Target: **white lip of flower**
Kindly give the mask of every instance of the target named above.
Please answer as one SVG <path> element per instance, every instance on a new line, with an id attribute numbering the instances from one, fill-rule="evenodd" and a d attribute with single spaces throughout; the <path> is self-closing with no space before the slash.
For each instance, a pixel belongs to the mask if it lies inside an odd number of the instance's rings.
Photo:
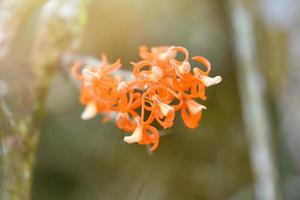
<path id="1" fill-rule="evenodd" d="M 160 101 L 157 95 L 154 95 L 153 98 L 158 104 L 161 111 L 164 116 L 167 116 L 168 115 L 170 111 L 174 111 L 174 108 L 171 106 L 164 103 Z"/>
<path id="2" fill-rule="evenodd" d="M 100 77 L 99 76 L 97 73 L 93 72 L 90 70 L 86 68 L 82 70 L 82 74 L 84 79 L 84 83 L 87 85 L 91 85 L 93 81 L 94 80 Z"/>
<path id="3" fill-rule="evenodd" d="M 128 88 L 128 84 L 124 81 L 122 81 L 118 84 L 117 89 L 118 93 L 119 92 L 123 91 Z"/>
<path id="4" fill-rule="evenodd" d="M 81 119 L 83 120 L 87 120 L 92 118 L 96 116 L 97 112 L 97 108 L 95 103 L 93 102 L 89 102 L 91 103 L 88 103 L 86 107 L 85 108 L 85 109 L 81 115 Z"/>
<path id="5" fill-rule="evenodd" d="M 206 87 L 212 86 L 217 84 L 221 82 L 222 81 L 222 77 L 221 76 L 211 77 L 205 75 L 199 74 L 201 73 L 196 72 L 196 69 L 194 69 L 194 74 L 196 74 L 196 77 L 201 80 Z"/>
<path id="6" fill-rule="evenodd" d="M 163 72 L 160 67 L 156 66 L 153 66 L 151 70 L 152 70 L 152 72 L 150 76 L 153 80 L 158 81 L 163 77 Z"/>
<path id="7" fill-rule="evenodd" d="M 135 130 L 132 134 L 132 135 L 124 137 L 124 140 L 125 142 L 130 144 L 135 143 L 141 141 L 142 137 L 142 128 L 139 118 L 135 118 L 135 121 L 137 126 Z"/>
<path id="8" fill-rule="evenodd" d="M 189 62 L 185 61 L 180 65 L 178 66 L 178 70 L 180 74 L 185 74 L 190 72 L 191 70 L 191 66 Z"/>
<path id="9" fill-rule="evenodd" d="M 222 77 L 220 76 L 213 77 L 209 77 L 204 75 L 201 75 L 200 78 L 204 85 L 207 87 L 215 85 L 221 82 L 222 81 Z"/>
<path id="10" fill-rule="evenodd" d="M 190 112 L 195 115 L 202 111 L 203 109 L 207 109 L 204 105 L 200 104 L 193 100 L 189 100 L 187 101 L 186 102 L 186 103 Z"/>

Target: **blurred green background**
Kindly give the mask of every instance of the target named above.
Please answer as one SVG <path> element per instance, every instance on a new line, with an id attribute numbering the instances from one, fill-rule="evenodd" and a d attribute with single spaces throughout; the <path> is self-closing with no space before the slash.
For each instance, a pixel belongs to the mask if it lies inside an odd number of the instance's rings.
<path id="1" fill-rule="evenodd" d="M 123 142 L 124 133 L 117 128 L 114 123 L 103 124 L 101 116 L 89 121 L 82 121 L 79 117 L 84 108 L 78 103 L 79 92 L 75 84 L 68 76 L 65 68 L 60 68 L 53 78 L 46 102 L 46 109 L 38 149 L 32 189 L 32 199 L 39 200 L 120 199 L 179 200 L 205 199 L 210 200 L 225 199 L 236 200 L 259 199 L 259 185 L 255 184 L 260 175 L 256 166 L 265 165 L 264 156 L 257 155 L 260 163 L 253 164 L 257 161 L 253 155 L 257 139 L 251 128 L 252 107 L 244 97 L 243 92 L 247 93 L 247 82 L 255 79 L 245 79 L 242 66 L 245 52 L 234 49 L 240 40 L 235 36 L 239 29 L 233 19 L 244 15 L 233 15 L 243 11 L 233 5 L 242 2 L 253 7 L 244 7 L 250 14 L 254 29 L 253 35 L 246 35 L 245 39 L 254 38 L 257 66 L 253 66 L 261 76 L 255 78 L 259 98 L 263 98 L 268 128 L 268 138 L 262 138 L 262 142 L 271 153 L 275 170 L 274 176 L 277 197 L 272 199 L 300 199 L 299 156 L 299 108 L 300 96 L 297 88 L 300 78 L 298 55 L 300 55 L 299 44 L 299 16 L 296 12 L 300 5 L 296 0 L 229 1 L 225 0 L 154 0 L 150 1 L 132 0 L 95 0 L 89 2 L 86 25 L 80 36 L 80 42 L 75 53 L 97 57 L 102 53 L 106 53 L 111 62 L 120 57 L 124 68 L 131 68 L 129 62 L 138 60 L 138 49 L 140 45 L 154 46 L 169 45 L 179 45 L 187 48 L 191 55 L 200 55 L 209 59 L 213 65 L 212 76 L 221 75 L 223 79 L 222 83 L 207 90 L 208 99 L 204 103 L 208 109 L 204 111 L 200 127 L 194 130 L 187 129 L 178 115 L 175 121 L 175 125 L 166 136 L 161 138 L 160 146 L 153 154 L 149 154 L 144 146 L 134 144 L 130 145 Z M 20 33 L 16 34 L 9 55 L 3 59 L 0 71 L 0 79 L 5 81 L 15 79 L 22 82 L 22 74 L 13 70 L 14 65 L 25 66 L 30 65 L 28 58 L 38 30 L 37 24 L 43 3 L 40 2 L 27 20 L 22 23 Z M 63 12 L 71 12 L 67 8 Z M 7 99 L 17 97 L 12 95 Z M 257 154 L 264 153 L 257 150 Z"/>

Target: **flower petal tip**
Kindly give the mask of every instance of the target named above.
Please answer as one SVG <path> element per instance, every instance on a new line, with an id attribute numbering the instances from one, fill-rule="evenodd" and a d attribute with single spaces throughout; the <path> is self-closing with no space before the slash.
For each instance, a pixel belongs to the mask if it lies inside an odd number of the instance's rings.
<path id="1" fill-rule="evenodd" d="M 139 119 L 136 118 L 136 122 L 137 126 L 135 130 L 132 134 L 132 135 L 124 137 L 124 142 L 131 144 L 134 143 L 140 142 L 142 138 L 142 127 L 140 123 Z"/>
<path id="2" fill-rule="evenodd" d="M 140 129 L 139 127 L 131 134 L 133 135 L 127 136 L 124 137 L 124 142 L 128 143 L 129 144 L 136 143 L 140 141 L 141 141 L 142 133 L 141 127 Z"/>
<path id="3" fill-rule="evenodd" d="M 216 84 L 220 83 L 222 81 L 222 77 L 221 76 L 217 76 L 215 77 L 216 81 Z"/>
<path id="4" fill-rule="evenodd" d="M 85 108 L 85 109 L 81 115 L 81 119 L 84 120 L 88 120 L 96 116 L 97 112 L 97 108 L 95 103 L 89 103 Z"/>
<path id="5" fill-rule="evenodd" d="M 202 81 L 205 86 L 207 87 L 215 85 L 221 82 L 222 81 L 222 77 L 221 76 L 211 77 L 210 77 L 203 75 L 202 74 L 201 79 Z"/>

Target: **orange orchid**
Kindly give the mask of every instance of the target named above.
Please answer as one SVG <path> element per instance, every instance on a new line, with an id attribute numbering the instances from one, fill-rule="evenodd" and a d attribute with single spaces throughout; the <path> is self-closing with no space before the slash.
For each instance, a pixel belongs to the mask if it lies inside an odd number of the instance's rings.
<path id="1" fill-rule="evenodd" d="M 181 112 L 181 116 L 186 126 L 192 129 L 197 128 L 202 116 L 202 112 L 201 111 L 206 108 L 205 106 L 198 103 L 194 100 L 192 99 L 191 99 L 184 101 L 184 103 L 182 105 Z"/>
<path id="2" fill-rule="evenodd" d="M 208 60 L 203 57 L 198 56 L 191 58 L 195 61 L 202 64 L 207 70 L 203 70 L 199 67 L 192 67 L 189 61 L 189 53 L 185 48 L 177 46 L 166 46 L 149 48 L 144 46 L 140 48 L 140 56 L 142 60 L 138 62 L 130 62 L 133 66 L 132 74 L 133 80 L 125 80 L 115 75 L 121 66 L 120 59 L 113 64 L 109 64 L 105 55 L 102 56 L 102 62 L 98 67 L 89 66 L 85 66 L 82 70 L 80 62 L 76 62 L 70 71 L 76 80 L 81 81 L 81 89 L 80 102 L 85 105 L 85 109 L 81 116 L 84 120 L 89 119 L 99 114 L 105 115 L 105 122 L 113 118 L 112 115 L 115 115 L 114 120 L 116 121 L 117 127 L 131 134 L 123 138 L 126 143 L 152 144 L 151 151 L 155 150 L 159 144 L 159 133 L 158 128 L 153 125 L 155 121 L 164 129 L 172 127 L 176 112 L 180 110 L 183 121 L 188 128 L 197 128 L 202 116 L 202 110 L 207 108 L 198 102 L 198 100 L 206 101 L 205 88 L 220 83 L 222 79 L 220 76 L 212 77 L 208 76 L 211 70 L 211 66 Z M 181 60 L 176 59 L 178 54 L 182 54 L 184 58 Z"/>

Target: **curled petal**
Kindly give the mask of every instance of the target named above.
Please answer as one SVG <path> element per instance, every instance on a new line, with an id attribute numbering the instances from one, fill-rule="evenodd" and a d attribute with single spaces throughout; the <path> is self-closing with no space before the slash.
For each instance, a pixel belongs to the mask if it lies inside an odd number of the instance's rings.
<path id="1" fill-rule="evenodd" d="M 142 139 L 139 143 L 140 144 L 148 144 L 152 143 L 153 144 L 150 149 L 152 151 L 153 151 L 158 147 L 159 143 L 159 138 L 160 136 L 158 130 L 154 127 L 150 125 L 145 125 L 145 130 L 144 128 Z"/>
<path id="2" fill-rule="evenodd" d="M 173 51 L 182 53 L 185 57 L 183 61 L 180 61 L 176 60 L 177 65 L 178 64 L 184 61 L 188 61 L 189 55 L 188 51 L 186 51 L 188 50 L 184 48 L 179 46 L 174 46 L 176 47 L 170 47 L 170 51 Z"/>
<path id="3" fill-rule="evenodd" d="M 95 103 L 94 102 L 90 102 L 90 104 L 89 102 L 85 108 L 84 112 L 82 113 L 81 118 L 83 120 L 87 120 L 92 118 L 96 116 L 97 112 L 97 107 Z"/>
<path id="4" fill-rule="evenodd" d="M 208 75 L 210 73 L 211 69 L 211 65 L 209 61 L 205 58 L 200 56 L 196 56 L 192 58 L 193 60 L 201 63 L 205 66 L 207 70 L 205 71 L 204 71 L 199 68 L 194 68 L 194 70 L 201 74 L 206 75 Z"/>
<path id="5" fill-rule="evenodd" d="M 141 69 L 145 67 L 151 67 L 153 65 L 152 62 L 146 60 L 136 63 L 132 62 L 130 63 L 134 66 L 133 73 L 135 77 L 138 77 L 140 74 Z"/>

